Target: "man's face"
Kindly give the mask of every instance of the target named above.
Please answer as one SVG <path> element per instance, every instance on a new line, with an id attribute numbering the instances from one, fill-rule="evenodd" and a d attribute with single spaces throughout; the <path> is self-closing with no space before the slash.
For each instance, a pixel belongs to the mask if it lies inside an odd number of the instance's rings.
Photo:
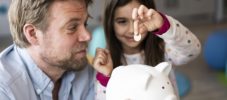
<path id="1" fill-rule="evenodd" d="M 67 1 L 58 1 L 53 4 L 50 8 L 49 11 L 50 11 L 49 22 L 48 20 L 49 25 L 46 31 L 41 33 L 42 37 L 39 43 L 41 51 L 40 54 L 41 58 L 43 61 L 51 66 L 56 66 L 65 70 L 80 70 L 84 68 L 84 67 L 87 63 L 86 53 L 87 43 L 91 38 L 90 34 L 86 28 L 86 23 L 88 16 L 87 9 L 84 0 L 71 0 Z"/>

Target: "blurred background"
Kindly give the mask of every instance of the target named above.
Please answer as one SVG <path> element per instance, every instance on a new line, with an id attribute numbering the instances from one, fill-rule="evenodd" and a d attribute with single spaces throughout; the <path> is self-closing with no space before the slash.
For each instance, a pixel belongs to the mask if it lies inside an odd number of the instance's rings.
<path id="1" fill-rule="evenodd" d="M 180 90 L 181 99 L 184 100 L 227 100 L 227 0 L 155 0 L 157 8 L 161 12 L 172 16 L 177 19 L 183 24 L 187 27 L 198 37 L 201 42 L 203 48 L 201 54 L 196 59 L 189 63 L 185 65 L 177 67 L 175 71 L 179 74 L 176 74 Z M 10 34 L 8 22 L 7 17 L 7 10 L 11 0 L 0 0 L 0 51 L 1 51 L 8 46 L 13 43 Z M 105 4 L 105 0 L 94 0 L 94 4 L 89 7 L 89 11 L 93 19 L 89 19 L 88 24 L 88 29 L 92 32 L 93 38 L 97 38 L 94 32 L 98 26 L 102 26 L 102 22 L 101 22 Z M 90 45 L 89 49 L 93 49 L 92 45 L 98 45 L 102 46 L 106 43 L 98 44 L 94 44 L 93 41 Z"/>

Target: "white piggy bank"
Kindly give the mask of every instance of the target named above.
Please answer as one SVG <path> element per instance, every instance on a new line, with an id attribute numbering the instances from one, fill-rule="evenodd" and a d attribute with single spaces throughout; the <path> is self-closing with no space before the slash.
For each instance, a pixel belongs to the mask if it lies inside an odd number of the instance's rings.
<path id="1" fill-rule="evenodd" d="M 136 64 L 125 66 L 120 66 L 114 69 L 112 73 L 111 77 L 107 85 L 106 94 L 106 100 L 177 100 L 177 96 L 174 94 L 174 90 L 172 85 L 168 77 L 172 67 L 170 63 L 167 62 L 163 62 L 157 65 L 158 66 L 153 67 L 146 65 Z"/>

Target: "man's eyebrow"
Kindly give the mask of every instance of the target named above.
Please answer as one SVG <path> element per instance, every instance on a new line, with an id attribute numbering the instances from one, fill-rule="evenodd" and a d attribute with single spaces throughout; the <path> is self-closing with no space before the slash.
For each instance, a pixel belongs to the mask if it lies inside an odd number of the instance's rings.
<path id="1" fill-rule="evenodd" d="M 68 24 L 71 22 L 78 22 L 82 19 L 78 18 L 73 18 L 69 20 L 65 23 Z"/>
<path id="2" fill-rule="evenodd" d="M 72 22 L 79 22 L 83 19 L 79 18 L 72 18 L 66 22 L 66 24 L 70 24 Z M 89 14 L 88 13 L 86 20 L 90 19 L 89 18 L 93 19 L 93 17 Z"/>

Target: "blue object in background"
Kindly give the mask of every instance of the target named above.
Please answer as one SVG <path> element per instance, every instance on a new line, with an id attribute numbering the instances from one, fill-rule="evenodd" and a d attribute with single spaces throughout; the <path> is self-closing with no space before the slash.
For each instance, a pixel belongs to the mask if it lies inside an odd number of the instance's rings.
<path id="1" fill-rule="evenodd" d="M 179 94 L 180 97 L 186 96 L 185 95 L 190 91 L 191 87 L 190 80 L 186 77 L 187 76 L 182 73 L 178 71 L 175 71 L 176 80 Z"/>
<path id="2" fill-rule="evenodd" d="M 216 70 L 224 70 L 226 65 L 224 64 L 226 64 L 227 56 L 227 30 L 217 30 L 219 31 L 215 31 L 208 36 L 207 41 L 205 41 L 204 50 L 204 57 L 206 61 L 209 66 L 210 67 Z"/>
<path id="3" fill-rule="evenodd" d="M 7 6 L 5 5 L 0 5 L 0 14 L 5 15 L 7 12 Z"/>
<path id="4" fill-rule="evenodd" d="M 95 28 L 93 32 L 92 33 L 92 39 L 89 44 L 88 49 L 89 56 L 90 54 L 93 58 L 95 56 L 96 48 L 106 48 L 106 40 L 104 30 L 102 26 L 98 26 L 100 27 Z"/>

